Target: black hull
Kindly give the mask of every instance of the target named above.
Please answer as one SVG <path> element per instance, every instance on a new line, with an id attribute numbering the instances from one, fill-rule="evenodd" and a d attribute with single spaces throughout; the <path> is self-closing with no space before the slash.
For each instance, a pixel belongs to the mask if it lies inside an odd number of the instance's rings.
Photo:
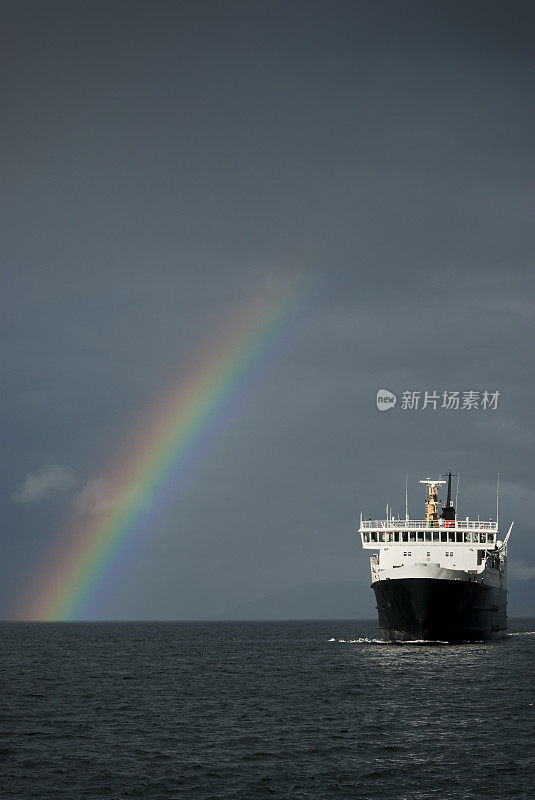
<path id="1" fill-rule="evenodd" d="M 504 638 L 507 628 L 507 616 L 506 612 L 507 590 L 467 581 L 424 578 L 401 578 L 378 581 L 372 584 L 376 597 L 380 626 L 387 641 L 420 640 L 456 642 L 465 641 L 481 641 Z"/>

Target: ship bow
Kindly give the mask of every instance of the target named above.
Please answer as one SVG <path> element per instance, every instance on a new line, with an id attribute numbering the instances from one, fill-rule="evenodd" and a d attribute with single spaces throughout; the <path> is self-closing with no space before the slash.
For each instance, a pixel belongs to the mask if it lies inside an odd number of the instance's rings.
<path id="1" fill-rule="evenodd" d="M 415 640 L 455 642 L 462 641 L 478 641 L 504 637 L 506 629 L 506 596 L 505 591 L 474 582 L 458 580 L 443 580 L 420 578 L 401 578 L 378 581 L 372 584 L 376 597 L 380 625 L 387 641 L 406 641 Z"/>

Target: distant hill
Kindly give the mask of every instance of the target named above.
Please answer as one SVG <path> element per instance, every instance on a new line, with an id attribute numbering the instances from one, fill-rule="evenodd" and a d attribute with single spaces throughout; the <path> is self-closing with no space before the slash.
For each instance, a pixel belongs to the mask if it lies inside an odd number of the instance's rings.
<path id="1" fill-rule="evenodd" d="M 237 606 L 224 615 L 224 619 L 274 619 L 278 620 L 295 619 L 373 619 L 376 614 L 374 597 L 368 583 L 353 581 L 335 581 L 307 583 L 251 600 Z"/>

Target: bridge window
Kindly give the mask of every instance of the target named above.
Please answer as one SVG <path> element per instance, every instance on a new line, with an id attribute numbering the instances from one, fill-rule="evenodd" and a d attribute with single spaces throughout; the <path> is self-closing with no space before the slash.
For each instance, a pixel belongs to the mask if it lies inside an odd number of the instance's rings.
<path id="1" fill-rule="evenodd" d="M 378 536 L 377 532 L 372 532 L 371 535 L 371 540 L 372 542 L 376 542 L 378 541 L 377 536 Z"/>
<path id="2" fill-rule="evenodd" d="M 448 535 L 446 531 L 441 531 L 440 536 L 440 541 L 443 542 L 443 543 L 448 541 L 447 536 Z"/>
<path id="3" fill-rule="evenodd" d="M 448 541 L 451 543 L 456 541 L 455 534 L 455 532 L 449 531 L 448 534 Z"/>
<path id="4" fill-rule="evenodd" d="M 408 532 L 406 531 L 402 531 L 402 541 L 404 542 L 408 542 Z"/>
<path id="5" fill-rule="evenodd" d="M 438 542 L 440 538 L 440 534 L 438 531 L 434 531 L 436 532 L 433 532 L 433 540 L 434 542 Z"/>
<path id="6" fill-rule="evenodd" d="M 416 533 L 415 531 L 411 531 L 409 535 L 409 541 L 412 543 L 416 542 Z"/>
<path id="7" fill-rule="evenodd" d="M 426 531 L 425 534 L 425 540 L 426 542 L 430 542 L 432 539 L 432 534 L 430 531 Z"/>
<path id="8" fill-rule="evenodd" d="M 462 542 L 463 540 L 463 533 L 461 532 L 457 532 L 456 535 L 456 541 L 458 542 Z"/>
<path id="9" fill-rule="evenodd" d="M 394 540 L 395 542 L 399 542 L 400 540 L 400 536 L 399 531 L 395 531 L 397 532 L 394 532 Z"/>
<path id="10" fill-rule="evenodd" d="M 418 531 L 418 536 L 417 534 L 418 542 L 423 542 L 424 540 L 424 535 L 423 531 Z"/>
<path id="11" fill-rule="evenodd" d="M 486 543 L 487 537 L 488 536 L 484 533 L 481 533 L 480 535 L 480 539 L 481 543 Z"/>

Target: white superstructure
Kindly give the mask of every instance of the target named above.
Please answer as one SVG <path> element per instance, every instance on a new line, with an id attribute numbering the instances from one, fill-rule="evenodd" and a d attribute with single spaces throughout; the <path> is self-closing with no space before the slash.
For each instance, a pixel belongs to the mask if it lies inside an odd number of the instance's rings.
<path id="1" fill-rule="evenodd" d="M 504 588 L 506 583 L 507 542 L 512 528 L 513 522 L 503 542 L 499 540 L 498 525 L 497 521 L 465 518 L 444 519 L 439 517 L 438 487 L 447 481 L 426 479 L 423 483 L 429 487 L 426 519 L 403 519 L 389 515 L 386 519 L 366 520 L 361 515 L 359 528 L 363 549 L 378 551 L 370 558 L 372 583 L 379 580 L 401 578 L 440 578 L 452 580 L 472 580 L 486 583 L 497 588 Z"/>

